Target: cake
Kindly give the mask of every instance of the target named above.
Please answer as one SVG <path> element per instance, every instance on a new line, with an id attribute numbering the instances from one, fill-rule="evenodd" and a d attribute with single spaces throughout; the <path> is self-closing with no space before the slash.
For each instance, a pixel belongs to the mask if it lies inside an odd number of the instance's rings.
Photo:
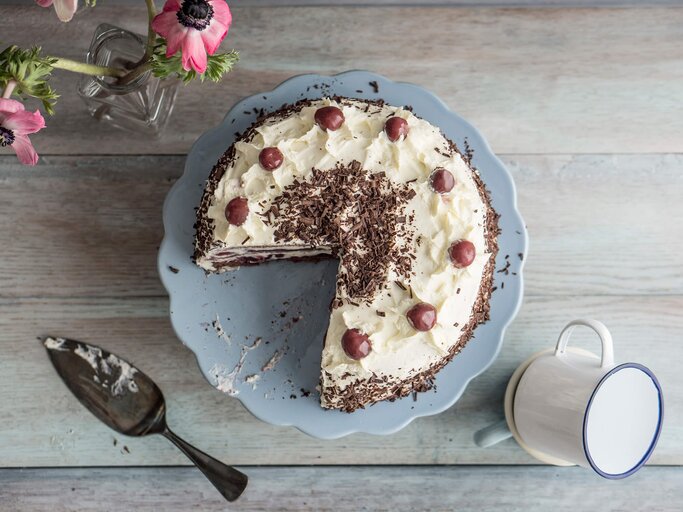
<path id="1" fill-rule="evenodd" d="M 339 97 L 300 101 L 263 116 L 228 148 L 210 173 L 197 215 L 194 261 L 208 273 L 283 259 L 306 260 L 337 257 L 339 263 L 336 290 L 322 352 L 320 380 L 320 402 L 322 407 L 350 412 L 382 400 L 392 400 L 432 388 L 434 375 L 464 347 L 477 325 L 488 318 L 499 221 L 476 169 L 471 168 L 469 154 L 460 152 L 435 126 L 413 114 L 410 108 L 392 106 L 383 102 Z"/>

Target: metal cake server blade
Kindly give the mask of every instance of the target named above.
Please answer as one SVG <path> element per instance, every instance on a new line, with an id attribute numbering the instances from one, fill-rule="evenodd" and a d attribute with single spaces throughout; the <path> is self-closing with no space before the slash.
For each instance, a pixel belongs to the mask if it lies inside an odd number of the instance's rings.
<path id="1" fill-rule="evenodd" d="M 240 496 L 246 487 L 248 479 L 246 475 L 199 450 L 175 435 L 167 426 L 165 417 L 166 411 L 165 401 L 162 392 L 149 377 L 126 361 L 96 346 L 64 338 L 46 337 L 43 343 L 57 372 L 65 384 L 84 406 L 99 419 L 115 431 L 128 436 L 144 436 L 150 434 L 161 434 L 172 442 L 194 463 L 228 501 L 234 501 Z"/>

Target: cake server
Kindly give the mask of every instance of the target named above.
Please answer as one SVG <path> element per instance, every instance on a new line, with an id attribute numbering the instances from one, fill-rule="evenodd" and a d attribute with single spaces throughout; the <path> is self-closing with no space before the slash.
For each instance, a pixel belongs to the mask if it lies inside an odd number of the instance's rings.
<path id="1" fill-rule="evenodd" d="M 165 401 L 160 389 L 149 377 L 126 361 L 96 346 L 62 338 L 48 337 L 44 339 L 44 345 L 57 372 L 66 385 L 84 406 L 99 419 L 115 431 L 128 436 L 144 436 L 150 434 L 161 434 L 178 447 L 199 469 L 228 501 L 235 501 L 246 488 L 248 477 L 233 467 L 228 466 L 199 450 L 180 438 L 168 428 L 165 417 L 166 409 Z"/>

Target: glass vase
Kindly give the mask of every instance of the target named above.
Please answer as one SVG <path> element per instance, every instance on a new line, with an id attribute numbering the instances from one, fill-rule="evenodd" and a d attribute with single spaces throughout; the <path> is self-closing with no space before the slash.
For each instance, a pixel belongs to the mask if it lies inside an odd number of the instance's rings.
<path id="1" fill-rule="evenodd" d="M 116 127 L 152 136 L 158 136 L 166 125 L 172 111 L 180 81 L 176 79 L 161 79 L 154 77 L 150 70 L 128 82 L 121 85 L 116 78 L 100 76 L 84 76 L 79 82 L 78 93 L 85 103 L 91 115 L 96 119 Z M 101 66 L 131 68 L 142 58 L 145 52 L 146 38 L 132 32 L 107 24 L 101 24 L 96 29 L 86 57 L 87 63 Z"/>

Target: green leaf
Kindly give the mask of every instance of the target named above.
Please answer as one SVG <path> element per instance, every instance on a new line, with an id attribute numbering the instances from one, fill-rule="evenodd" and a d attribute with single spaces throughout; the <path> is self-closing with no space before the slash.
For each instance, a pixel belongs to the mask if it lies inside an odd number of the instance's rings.
<path id="1" fill-rule="evenodd" d="M 202 82 L 207 79 L 216 82 L 220 81 L 225 74 L 230 72 L 239 59 L 238 53 L 234 50 L 230 52 L 211 55 L 207 55 L 207 68 L 205 73 L 199 74 L 192 69 L 188 71 L 184 70 L 182 66 L 182 57 L 180 51 L 170 57 L 166 57 L 166 44 L 165 40 L 161 38 L 157 38 L 151 60 L 152 70 L 155 76 L 163 79 L 172 76 L 176 76 L 185 83 L 187 83 L 197 78 Z"/>
<path id="2" fill-rule="evenodd" d="M 45 111 L 51 116 L 54 112 L 54 104 L 59 95 L 51 88 L 48 82 L 56 59 L 49 57 L 40 56 L 41 48 L 36 46 L 30 49 L 22 49 L 16 46 L 11 46 L 0 52 L 0 85 L 4 89 L 10 81 L 14 80 L 17 84 L 13 93 L 23 97 L 34 97 L 42 101 Z"/>
<path id="3" fill-rule="evenodd" d="M 239 60 L 239 54 L 234 50 L 230 51 L 232 52 L 210 55 L 208 56 L 207 63 L 207 70 L 200 77 L 201 81 L 208 79 L 214 82 L 218 82 L 222 79 L 223 75 L 231 71 L 234 66 Z"/>

